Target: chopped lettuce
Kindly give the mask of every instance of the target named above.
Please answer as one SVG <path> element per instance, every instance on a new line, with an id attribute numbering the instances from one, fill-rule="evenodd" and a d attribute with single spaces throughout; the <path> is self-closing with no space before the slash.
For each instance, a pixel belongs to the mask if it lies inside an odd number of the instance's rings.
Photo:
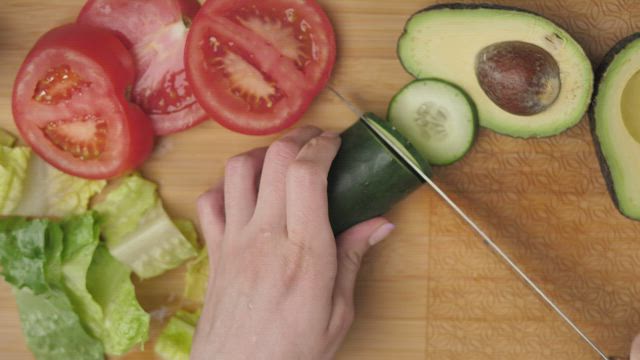
<path id="1" fill-rule="evenodd" d="M 174 224 L 165 211 L 156 191 L 156 185 L 137 175 L 133 175 L 122 180 L 120 184 L 106 196 L 103 202 L 96 205 L 93 209 L 100 213 L 104 222 L 104 230 L 103 234 L 110 251 L 115 258 L 127 265 L 141 278 L 145 279 L 159 275 L 182 264 L 186 260 L 197 255 L 196 250 L 192 244 Z"/>
<path id="2" fill-rule="evenodd" d="M 83 327 L 79 318 L 74 311 L 71 303 L 63 290 L 63 231 L 64 227 L 46 220 L 29 221 L 18 218 L 0 219 L 0 264 L 2 264 L 5 280 L 13 286 L 19 309 L 23 330 L 29 347 L 38 360 L 103 359 L 103 349 L 101 343 L 89 335 Z"/>
<path id="3" fill-rule="evenodd" d="M 50 222 L 45 220 L 28 221 L 20 218 L 10 218 L 0 221 L 0 260 L 3 270 L 2 274 L 6 281 L 18 289 L 29 288 L 37 295 L 49 290 L 50 286 L 46 275 L 47 261 L 46 240 L 50 233 L 48 229 Z M 55 262 L 54 258 L 50 258 L 49 263 Z M 55 255 L 55 251 L 51 251 L 50 255 Z"/>
<path id="4" fill-rule="evenodd" d="M 17 206 L 24 192 L 24 185 L 27 178 L 27 171 L 29 160 L 31 156 L 31 152 L 29 148 L 23 147 L 12 148 L 7 146 L 0 145 L 0 215 L 11 215 Z"/>
<path id="5" fill-rule="evenodd" d="M 30 349 L 38 360 L 67 360 L 71 359 L 96 360 L 104 359 L 103 349 L 99 341 L 90 336 L 83 328 L 66 295 L 61 290 L 53 289 L 37 296 L 28 289 L 13 289 L 18 305 L 23 331 Z"/>
<path id="6" fill-rule="evenodd" d="M 169 321 L 167 325 L 158 338 L 154 349 L 156 354 L 163 360 L 189 360 L 193 339 L 198 319 L 200 315 L 197 313 L 191 313 L 184 311 L 178 311 Z"/>
<path id="7" fill-rule="evenodd" d="M 147 340 L 149 325 L 149 316 L 140 306 L 136 298 L 134 288 L 130 278 L 130 270 L 112 257 L 104 246 L 99 243 L 99 226 L 93 216 L 85 215 L 69 219 L 62 224 L 65 236 L 62 264 L 65 289 L 75 309 L 83 323 L 92 335 L 102 341 L 106 352 L 111 355 L 122 355 L 138 344 Z"/>
<path id="8" fill-rule="evenodd" d="M 0 128 L 0 146 L 4 146 L 9 147 L 13 146 L 15 142 L 15 137 L 8 132 Z"/>
<path id="9" fill-rule="evenodd" d="M 210 270 L 209 259 L 207 249 L 203 248 L 197 258 L 190 262 L 187 267 L 187 271 L 185 281 L 185 286 L 183 295 L 185 299 L 198 303 L 203 303 L 206 293 Z"/>
<path id="10" fill-rule="evenodd" d="M 148 339 L 150 318 L 149 314 L 144 311 L 136 299 L 135 289 L 131 279 L 131 270 L 112 256 L 104 245 L 98 245 L 88 272 L 87 281 L 88 290 L 102 309 L 104 331 L 100 338 L 103 342 L 107 353 L 113 355 L 122 355 L 138 344 L 142 345 Z"/>
<path id="11" fill-rule="evenodd" d="M 148 337 L 150 317 L 141 307 L 136 298 L 135 290 L 130 278 L 131 270 L 111 256 L 105 245 L 99 242 L 100 225 L 92 212 L 79 216 L 75 216 L 58 223 L 47 220 L 28 220 L 16 217 L 0 220 L 0 262 L 4 270 L 3 276 L 13 287 L 18 300 L 23 327 L 29 346 L 38 359 L 102 359 L 104 351 L 111 355 L 122 355 L 138 344 L 144 343 Z"/>
<path id="12" fill-rule="evenodd" d="M 63 217 L 82 214 L 87 211 L 90 199 L 95 195 L 101 192 L 106 185 L 106 180 L 88 180 L 68 175 L 52 167 L 39 157 L 33 155 L 28 165 L 26 181 L 19 202 L 10 215 L 15 215 L 35 217 Z"/>

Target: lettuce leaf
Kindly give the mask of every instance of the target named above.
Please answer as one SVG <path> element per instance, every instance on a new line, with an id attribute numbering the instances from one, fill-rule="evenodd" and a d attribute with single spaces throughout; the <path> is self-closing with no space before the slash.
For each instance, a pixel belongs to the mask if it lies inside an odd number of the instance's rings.
<path id="1" fill-rule="evenodd" d="M 95 206 L 94 210 L 98 211 L 104 220 L 103 235 L 111 254 L 120 261 L 128 266 L 142 279 L 153 277 L 161 274 L 180 265 L 188 259 L 197 255 L 196 250 L 192 244 L 174 224 L 165 211 L 156 191 L 156 185 L 137 175 L 133 175 L 122 180 L 118 187 L 111 191 L 102 202 Z"/>
<path id="2" fill-rule="evenodd" d="M 28 346 L 38 360 L 67 360 L 71 359 L 96 360 L 104 360 L 104 355 L 102 346 L 99 341 L 89 336 L 82 326 L 78 317 L 74 312 L 71 304 L 63 291 L 56 289 L 50 290 L 40 295 L 36 295 L 28 289 L 13 289 L 18 304 L 21 322 Z"/>
<path id="3" fill-rule="evenodd" d="M 29 288 L 36 294 L 40 294 L 50 289 L 45 272 L 47 261 L 46 257 L 47 253 L 45 246 L 50 222 L 46 220 L 29 221 L 19 218 L 10 218 L 0 221 L 0 262 L 3 268 L 2 274 L 7 282 L 19 289 Z M 49 263 L 56 261 L 50 258 Z M 49 252 L 55 255 L 55 251 Z"/>
<path id="4" fill-rule="evenodd" d="M 143 343 L 148 338 L 149 316 L 140 306 L 136 298 L 134 288 L 130 279 L 131 271 L 112 257 L 104 246 L 99 243 L 99 225 L 91 214 L 74 217 L 63 222 L 62 227 L 64 234 L 64 250 L 62 254 L 62 270 L 66 292 L 82 322 L 92 335 L 102 341 L 106 352 L 111 355 L 121 355 L 127 352 L 138 343 Z"/>
<path id="5" fill-rule="evenodd" d="M 28 164 L 26 181 L 19 202 L 11 214 L 30 217 L 63 217 L 81 214 L 87 211 L 90 199 L 103 190 L 107 182 L 103 180 L 88 180 L 68 175 L 51 166 L 34 154 Z"/>
<path id="6" fill-rule="evenodd" d="M 7 146 L 0 146 L 0 215 L 11 215 L 14 210 L 17 206 L 24 192 L 24 186 L 27 176 L 27 171 L 29 160 L 31 157 L 31 152 L 29 148 L 23 147 L 12 148 Z"/>
<path id="7" fill-rule="evenodd" d="M 190 262 L 188 265 L 185 279 L 184 298 L 191 301 L 202 304 L 204 301 L 206 293 L 210 270 L 209 259 L 207 249 L 203 248 L 197 258 Z"/>
<path id="8" fill-rule="evenodd" d="M 154 350 L 159 357 L 164 360 L 189 360 L 193 339 L 198 319 L 200 315 L 197 313 L 191 313 L 184 311 L 178 311 L 169 321 L 167 325 L 158 338 Z"/>
<path id="9" fill-rule="evenodd" d="M 62 289 L 64 267 L 62 259 L 64 250 L 63 230 L 61 226 L 46 220 L 29 221 L 19 218 L 8 218 L 0 221 L 0 264 L 2 264 L 5 280 L 12 284 L 19 308 L 23 331 L 26 337 L 28 346 L 39 360 L 96 359 L 103 359 L 103 351 L 101 343 L 92 337 L 85 331 L 68 298 Z"/>
<path id="10" fill-rule="evenodd" d="M 149 332 L 150 316 L 142 308 L 137 300 L 134 286 L 131 280 L 131 270 L 113 257 L 105 246 L 101 244 L 97 248 L 87 274 L 87 282 L 88 290 L 102 309 L 104 330 L 101 337 L 107 353 L 113 355 L 122 355 L 138 344 L 142 345 L 148 338 Z"/>
<path id="11" fill-rule="evenodd" d="M 14 145 L 16 138 L 8 132 L 0 128 L 0 146 L 10 147 Z"/>

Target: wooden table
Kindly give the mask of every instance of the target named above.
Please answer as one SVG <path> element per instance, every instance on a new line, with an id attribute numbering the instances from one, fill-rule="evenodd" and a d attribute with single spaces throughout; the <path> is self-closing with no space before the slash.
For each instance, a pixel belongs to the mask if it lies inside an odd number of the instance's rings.
<path id="1" fill-rule="evenodd" d="M 586 121 L 556 138 L 523 141 L 483 130 L 473 151 L 460 164 L 436 170 L 436 180 L 505 247 L 579 325 L 610 354 L 624 355 L 634 335 L 640 331 L 640 225 L 620 216 L 606 194 Z M 593 353 L 496 258 L 435 194 L 425 187 L 395 208 L 388 217 L 399 226 L 391 238 L 377 247 L 365 261 L 357 291 L 357 320 L 338 358 L 347 359 L 596 359 Z M 432 2 L 423 0 L 321 0 L 335 25 L 339 41 L 339 58 L 331 83 L 362 107 L 384 115 L 389 98 L 411 78 L 402 69 L 395 55 L 396 41 L 409 15 Z M 153 157 L 143 168 L 144 175 L 158 182 L 170 213 L 195 219 L 194 200 L 221 176 L 225 159 L 239 152 L 268 143 L 274 139 L 236 135 L 209 121 L 195 129 L 161 140 Z M 14 131 L 10 105 L 12 81 L 22 60 L 38 36 L 54 26 L 73 21 L 83 0 L 3 0 L 0 6 L 0 126 Z M 541 12 L 566 27 L 584 46 L 593 62 L 597 64 L 608 47 L 627 34 L 640 29 L 640 3 L 634 0 L 576 0 L 497 1 Z M 30 359 L 21 333 L 15 303 L 8 286 L 0 281 L 0 357 L 4 359 Z M 177 305 L 182 288 L 183 270 L 138 284 L 138 295 L 147 310 L 158 314 Z M 328 91 L 322 93 L 300 124 L 310 124 L 341 131 L 356 119 Z M 126 359 L 153 359 L 151 343 L 144 352 L 131 353 Z M 162 327 L 161 316 L 154 316 L 152 336 Z"/>

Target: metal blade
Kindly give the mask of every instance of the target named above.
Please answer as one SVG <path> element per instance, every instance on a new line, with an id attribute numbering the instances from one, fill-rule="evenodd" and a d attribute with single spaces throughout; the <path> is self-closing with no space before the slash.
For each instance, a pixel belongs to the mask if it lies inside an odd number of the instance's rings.
<path id="1" fill-rule="evenodd" d="M 371 124 L 372 120 L 365 117 L 362 111 L 333 88 L 328 88 L 367 125 L 375 134 L 385 142 L 387 146 L 393 150 L 397 156 L 404 160 L 412 169 L 480 236 L 493 252 L 501 258 L 532 290 L 549 306 L 604 360 L 610 359 L 555 303 L 492 239 L 442 190 L 412 161 L 406 156 L 404 152 L 397 148 L 394 142 L 387 140 L 387 135 Z"/>

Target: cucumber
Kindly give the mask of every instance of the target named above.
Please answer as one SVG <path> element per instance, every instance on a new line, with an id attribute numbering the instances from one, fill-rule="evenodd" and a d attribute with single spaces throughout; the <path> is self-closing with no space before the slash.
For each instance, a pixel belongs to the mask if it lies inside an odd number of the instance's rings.
<path id="1" fill-rule="evenodd" d="M 388 119 L 400 132 L 408 138 L 422 156 L 432 165 L 450 165 L 461 159 L 471 148 L 475 140 L 478 129 L 478 117 L 475 105 L 469 96 L 460 88 L 454 85 L 438 79 L 424 79 L 411 82 L 398 93 L 392 100 L 389 106 Z"/>
<path id="2" fill-rule="evenodd" d="M 332 165 L 328 178 L 328 192 L 330 221 L 335 234 L 339 234 L 356 224 L 386 213 L 391 207 L 421 186 L 422 181 L 404 161 L 399 157 L 361 120 L 341 134 L 342 145 Z M 389 124 L 373 114 L 364 114 L 367 118 L 371 119 L 384 131 L 399 144 L 427 175 L 431 175 L 429 164 L 422 158 L 413 146 Z"/>

